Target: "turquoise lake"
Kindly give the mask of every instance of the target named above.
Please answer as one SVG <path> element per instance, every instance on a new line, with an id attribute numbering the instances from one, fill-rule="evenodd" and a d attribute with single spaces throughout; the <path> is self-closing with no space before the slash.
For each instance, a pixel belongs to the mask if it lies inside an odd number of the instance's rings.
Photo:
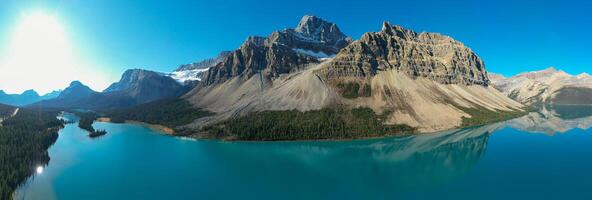
<path id="1" fill-rule="evenodd" d="M 17 199 L 275 199 L 566 199 L 592 199 L 592 128 L 591 109 L 553 108 L 505 122 L 480 127 L 407 137 L 344 141 L 300 142 L 233 142 L 194 140 L 167 136 L 143 126 L 130 124 L 94 123 L 95 128 L 106 129 L 109 134 L 92 140 L 75 124 L 69 124 L 60 131 L 59 140 L 48 150 L 51 160 L 41 173 L 34 175 L 15 194 Z M 65 115 L 66 119 L 76 119 L 71 115 Z"/>

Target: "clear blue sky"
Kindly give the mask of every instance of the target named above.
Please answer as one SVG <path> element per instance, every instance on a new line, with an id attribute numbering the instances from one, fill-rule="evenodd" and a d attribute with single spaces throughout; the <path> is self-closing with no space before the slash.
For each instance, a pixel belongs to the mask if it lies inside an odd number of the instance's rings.
<path id="1" fill-rule="evenodd" d="M 191 62 L 216 55 L 219 51 L 236 49 L 250 35 L 267 35 L 272 31 L 295 26 L 304 14 L 316 15 L 337 23 L 344 33 L 356 39 L 366 32 L 380 30 L 382 20 L 407 27 L 419 32 L 423 31 L 443 33 L 463 42 L 483 58 L 489 71 L 510 75 L 529 70 L 536 70 L 552 66 L 574 74 L 592 70 L 591 54 L 592 4 L 582 1 L 531 1 L 503 0 L 489 1 L 475 0 L 453 1 L 432 0 L 426 1 L 341 1 L 298 0 L 294 1 L 214 1 L 210 0 L 172 1 L 122 1 L 118 0 L 80 1 L 69 0 L 57 1 L 35 1 L 3 0 L 0 6 L 0 42 L 18 18 L 20 13 L 38 9 L 55 14 L 68 30 L 72 41 L 86 62 L 92 63 L 113 74 L 112 79 L 117 78 L 125 69 L 139 67 L 161 71 L 172 71 L 177 65 Z"/>

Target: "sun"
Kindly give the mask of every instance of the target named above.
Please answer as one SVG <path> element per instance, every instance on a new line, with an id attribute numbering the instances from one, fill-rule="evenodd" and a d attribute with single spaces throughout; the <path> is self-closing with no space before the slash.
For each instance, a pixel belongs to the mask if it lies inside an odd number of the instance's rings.
<path id="1" fill-rule="evenodd" d="M 80 61 L 73 47 L 67 31 L 56 16 L 42 12 L 32 12 L 30 13 L 23 13 L 19 21 L 10 34 L 8 44 L 5 48 L 0 65 L 0 88 L 8 91 L 19 92 L 29 89 L 34 89 L 41 93 L 47 92 L 67 86 L 70 81 L 86 79 L 93 80 L 91 69 Z"/>

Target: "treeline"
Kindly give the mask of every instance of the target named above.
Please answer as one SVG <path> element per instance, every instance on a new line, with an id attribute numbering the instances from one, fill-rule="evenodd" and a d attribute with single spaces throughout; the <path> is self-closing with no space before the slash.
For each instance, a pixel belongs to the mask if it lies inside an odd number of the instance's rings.
<path id="1" fill-rule="evenodd" d="M 35 109 L 29 109 L 21 108 L 17 115 L 3 121 L 0 129 L 0 199 L 10 199 L 14 190 L 30 176 L 35 172 L 36 166 L 42 166 L 47 164 L 50 160 L 47 150 L 58 138 L 58 132 L 65 122 L 57 119 L 58 111 Z"/>
<path id="2" fill-rule="evenodd" d="M 16 108 L 12 106 L 1 104 L 0 105 L 0 119 L 4 118 L 5 117 L 10 116 Z"/>
<path id="3" fill-rule="evenodd" d="M 98 137 L 107 134 L 106 130 L 95 130 L 93 126 L 92 125 L 96 119 L 101 116 L 97 113 L 93 112 L 79 112 L 73 111 L 73 113 L 77 115 L 80 119 L 78 124 L 79 128 L 83 129 L 89 132 L 88 136 L 92 138 Z"/>
<path id="4" fill-rule="evenodd" d="M 180 99 L 165 99 L 136 106 L 129 108 L 106 111 L 106 115 L 111 118 L 111 122 L 122 123 L 128 120 L 138 121 L 153 124 L 158 124 L 173 128 L 193 122 L 193 120 L 203 117 L 211 115 L 212 113 L 194 107 L 187 101 Z"/>
<path id="5" fill-rule="evenodd" d="M 405 125 L 390 125 L 384 124 L 385 119 L 390 113 L 386 112 L 381 115 L 377 115 L 371 108 L 356 108 L 348 110 L 341 108 L 323 108 L 325 109 L 302 112 L 296 110 L 286 111 L 266 111 L 253 113 L 243 117 L 231 119 L 218 124 L 205 127 L 203 130 L 209 134 L 213 134 L 216 137 L 241 140 L 307 140 L 330 139 L 343 139 L 402 135 L 414 132 L 415 128 Z"/>
<path id="6" fill-rule="evenodd" d="M 344 98 L 353 99 L 360 97 L 370 97 L 372 93 L 372 91 L 371 86 L 367 84 L 363 84 L 362 88 L 359 83 L 355 82 L 350 82 L 344 83 L 342 82 L 337 84 L 337 88 L 339 88 L 341 94 Z"/>
<path id="7" fill-rule="evenodd" d="M 462 117 L 462 127 L 475 126 L 483 125 L 498 122 L 504 121 L 522 116 L 528 114 L 530 108 L 524 111 L 515 110 L 509 111 L 501 111 L 503 110 L 492 111 L 483 107 L 479 106 L 472 108 L 464 107 L 456 105 L 456 107 L 461 109 L 464 112 L 472 116 L 470 117 Z"/>

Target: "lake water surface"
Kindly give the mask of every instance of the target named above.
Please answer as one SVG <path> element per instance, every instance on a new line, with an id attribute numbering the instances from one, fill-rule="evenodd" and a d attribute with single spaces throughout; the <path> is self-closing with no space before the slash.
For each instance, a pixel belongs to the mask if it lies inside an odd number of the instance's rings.
<path id="1" fill-rule="evenodd" d="M 69 124 L 60 131 L 59 140 L 48 150 L 51 160 L 41 173 L 34 176 L 16 192 L 16 199 L 237 199 L 484 199 L 592 199 L 592 129 L 592 117 L 583 108 L 565 112 L 561 107 L 536 113 L 506 122 L 474 128 L 408 137 L 348 141 L 298 142 L 235 142 L 192 140 L 167 136 L 142 126 L 129 124 L 95 123 L 95 128 L 108 130 L 108 135 L 91 140 L 76 124 Z M 65 115 L 66 119 L 76 119 L 71 115 Z"/>

